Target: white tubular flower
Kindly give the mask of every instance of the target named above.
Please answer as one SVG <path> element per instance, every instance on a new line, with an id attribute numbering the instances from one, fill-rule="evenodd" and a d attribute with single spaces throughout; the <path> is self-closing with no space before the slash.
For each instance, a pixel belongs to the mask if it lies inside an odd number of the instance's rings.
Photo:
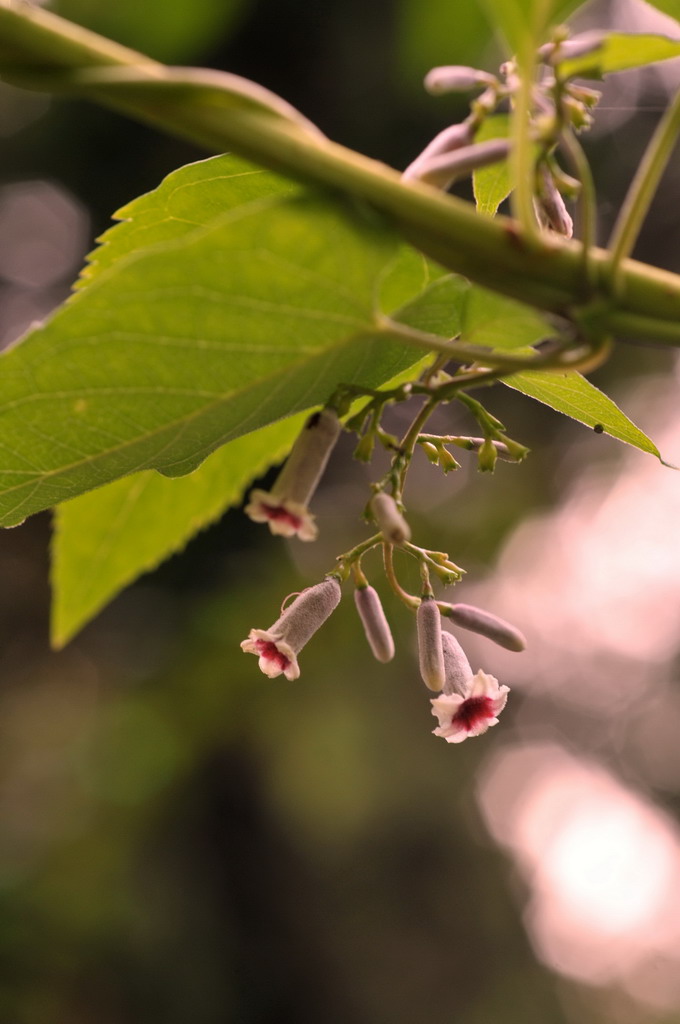
<path id="1" fill-rule="evenodd" d="M 428 688 L 436 692 L 442 690 L 445 680 L 445 668 L 442 641 L 441 618 L 437 603 L 432 596 L 424 596 L 417 612 L 417 618 L 419 661 L 421 676 Z"/>
<path id="2" fill-rule="evenodd" d="M 241 643 L 242 651 L 259 656 L 259 669 L 271 679 L 283 674 L 290 680 L 298 678 L 300 674 L 297 656 L 300 651 L 338 605 L 341 595 L 340 585 L 335 578 L 329 577 L 320 583 L 301 592 L 268 630 L 251 629 L 248 638 Z"/>
<path id="3" fill-rule="evenodd" d="M 272 533 L 286 537 L 296 536 L 305 541 L 316 540 L 318 529 L 308 508 L 309 503 L 316 489 L 341 430 L 341 425 L 334 410 L 325 408 L 310 417 L 294 445 L 270 492 L 256 489 L 251 492 L 245 512 L 253 521 L 267 523 Z"/>
<path id="4" fill-rule="evenodd" d="M 375 659 L 383 663 L 389 662 L 394 657 L 395 649 L 394 643 L 390 628 L 384 613 L 379 596 L 373 587 L 369 585 L 355 590 L 354 595 L 356 607 L 364 628 L 365 633 Z"/>
<path id="5" fill-rule="evenodd" d="M 470 737 L 481 735 L 498 722 L 498 716 L 505 706 L 509 689 L 506 685 L 500 686 L 495 678 L 480 670 L 470 680 L 466 696 L 457 693 L 443 694 L 431 701 L 433 714 L 438 718 L 439 726 L 432 733 L 443 738 L 449 743 L 459 743 Z"/>
<path id="6" fill-rule="evenodd" d="M 443 688 L 443 695 L 459 694 L 465 697 L 470 687 L 473 676 L 472 669 L 465 653 L 455 637 L 445 629 L 442 633 L 442 643 L 445 677 Z"/>
<path id="7" fill-rule="evenodd" d="M 486 637 L 505 649 L 515 652 L 520 652 L 526 649 L 526 640 L 523 634 L 511 624 L 494 614 L 471 605 L 463 604 L 441 606 L 442 614 L 449 618 L 457 625 L 465 629 Z"/>
<path id="8" fill-rule="evenodd" d="M 399 510 L 393 497 L 384 492 L 379 492 L 371 499 L 370 510 L 385 541 L 392 544 L 400 544 L 411 539 L 411 533 L 410 528 L 404 517 Z"/>

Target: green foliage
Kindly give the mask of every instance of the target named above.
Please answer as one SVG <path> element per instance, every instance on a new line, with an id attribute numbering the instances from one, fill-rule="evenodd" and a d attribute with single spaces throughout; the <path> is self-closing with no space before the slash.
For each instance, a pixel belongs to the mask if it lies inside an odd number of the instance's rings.
<path id="1" fill-rule="evenodd" d="M 510 177 L 508 162 L 504 160 L 489 166 L 476 169 L 473 173 L 473 189 L 478 213 L 494 216 L 503 200 L 507 198 L 512 188 Z M 476 134 L 476 141 L 484 141 L 494 138 L 503 138 L 508 136 L 510 128 L 510 117 L 503 114 L 487 118 L 482 124 Z"/>
<path id="2" fill-rule="evenodd" d="M 112 215 L 121 222 L 113 226 L 98 239 L 101 244 L 90 255 L 76 287 L 82 287 L 95 279 L 100 272 L 108 269 L 120 259 L 134 255 L 153 246 L 178 240 L 198 228 L 207 226 L 228 211 L 256 201 L 275 196 L 294 196 L 303 190 L 289 179 L 268 172 L 233 155 L 210 158 L 187 165 L 169 174 L 156 189 L 135 199 Z"/>
<path id="3" fill-rule="evenodd" d="M 39 65 L 54 52 L 57 66 L 108 64 L 98 84 L 129 109 L 140 103 L 144 116 L 192 137 L 195 112 L 201 141 L 223 139 L 223 126 L 232 126 L 244 150 L 301 175 L 310 186 L 262 170 L 232 155 L 185 166 L 118 213 L 124 221 L 105 233 L 66 306 L 1 357 L 0 398 L 4 456 L 0 469 L 0 524 L 13 525 L 31 513 L 57 504 L 53 633 L 61 645 L 125 584 L 164 559 L 241 498 L 251 480 L 287 453 L 304 411 L 326 401 L 341 383 L 369 390 L 416 378 L 424 350 L 445 352 L 457 343 L 465 381 L 506 372 L 556 330 L 546 314 L 506 296 L 515 294 L 559 315 L 580 304 L 581 277 L 573 247 L 552 239 L 549 246 L 528 244 L 516 227 L 475 217 L 469 205 L 405 185 L 387 168 L 328 144 L 281 101 L 244 80 L 205 72 L 193 77 L 154 65 L 151 71 L 102 39 L 98 44 L 48 20 L 36 34 L 33 54 L 29 28 L 0 0 L 1 21 L 18 35 L 0 45 L 11 72 L 27 58 Z M 656 447 L 597 389 L 578 373 L 513 373 L 507 385 L 658 457 Z M 485 7 L 527 69 L 548 26 L 566 17 L 578 4 L 520 0 L 487 0 Z M 662 37 L 613 35 L 593 54 L 561 64 L 565 74 L 604 73 L 674 55 L 680 46 Z M 512 186 L 507 163 L 473 174 L 478 212 L 493 216 Z M 672 291 L 650 277 L 641 289 L 645 325 L 657 316 L 672 321 L 668 305 L 649 313 L 656 288 L 672 306 Z M 487 118 L 476 141 L 509 135 L 522 142 L 508 115 Z M 420 248 L 499 292 L 447 273 L 401 239 L 416 239 Z M 530 212 L 533 186 L 519 174 L 517 188 Z M 517 109 L 531 100 L 527 87 L 515 95 Z M 619 292 L 639 304 L 640 285 Z M 206 21 L 217 16 L 214 6 L 204 0 Z M 383 197 L 390 220 L 374 208 Z M 136 21 L 125 6 L 118 14 Z"/>
<path id="4" fill-rule="evenodd" d="M 194 472 L 179 479 L 168 479 L 152 471 L 134 474 L 60 505 L 56 511 L 56 524 L 52 552 L 52 642 L 60 648 L 120 590 L 143 572 L 153 569 L 163 560 L 183 547 L 191 537 L 221 516 L 227 508 L 240 502 L 247 483 L 285 455 L 304 421 L 303 413 L 238 439 L 216 451 Z"/>
<path id="5" fill-rule="evenodd" d="M 172 241 L 156 245 L 116 262 L 20 345 L 4 355 L 0 397 L 6 454 L 0 504 L 4 525 L 16 523 L 27 515 L 130 472 L 155 467 L 171 477 L 190 472 L 218 445 L 326 399 L 339 381 L 376 387 L 416 360 L 406 344 L 393 342 L 376 318 L 376 294 L 398 251 L 397 239 L 380 218 L 362 208 L 326 196 L 270 197 L 253 200 Z"/>
<path id="6" fill-rule="evenodd" d="M 560 73 L 565 77 L 601 78 L 607 74 L 618 72 L 673 58 L 680 56 L 680 42 L 661 35 L 609 33 L 603 38 L 602 45 L 592 51 L 581 56 L 566 60 L 560 63 Z"/>
<path id="7" fill-rule="evenodd" d="M 544 339 L 550 334 L 551 330 L 544 317 L 529 307 L 479 287 L 471 287 L 464 310 L 461 337 L 464 342 L 501 351 L 508 351 L 532 345 Z"/>
<path id="8" fill-rule="evenodd" d="M 574 371 L 547 374 L 528 371 L 507 377 L 503 382 L 508 386 L 527 395 L 591 428 L 602 426 L 604 432 L 636 448 L 660 458 L 660 453 L 653 443 L 618 407 L 614 402 L 580 374 Z"/>

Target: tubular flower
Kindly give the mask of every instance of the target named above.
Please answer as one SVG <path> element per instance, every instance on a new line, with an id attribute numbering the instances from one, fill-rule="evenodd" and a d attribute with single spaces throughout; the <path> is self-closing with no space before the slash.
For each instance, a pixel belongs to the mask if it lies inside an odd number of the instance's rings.
<path id="1" fill-rule="evenodd" d="M 308 505 L 316 489 L 341 430 L 341 425 L 334 410 L 326 407 L 310 417 L 294 445 L 270 492 L 256 489 L 251 492 L 245 512 L 253 521 L 267 523 L 273 534 L 291 537 L 296 536 L 305 541 L 314 541 L 319 533 Z"/>
<path id="2" fill-rule="evenodd" d="M 375 658 L 379 661 L 385 663 L 390 661 L 394 656 L 395 650 L 393 638 L 378 595 L 374 588 L 370 585 L 356 589 L 354 594 L 356 607 L 362 622 L 367 639 Z"/>
<path id="3" fill-rule="evenodd" d="M 421 676 L 428 688 L 436 692 L 442 690 L 445 680 L 445 667 L 442 643 L 442 634 L 440 613 L 436 602 L 432 596 L 423 596 L 417 612 L 417 621 L 419 661 Z"/>
<path id="4" fill-rule="evenodd" d="M 290 680 L 298 678 L 300 674 L 297 656 L 300 651 L 338 605 L 341 595 L 340 585 L 335 578 L 329 577 L 320 583 L 303 591 L 286 609 L 277 621 L 267 630 L 251 629 L 248 638 L 241 643 L 242 651 L 259 656 L 259 669 L 271 679 L 283 674 Z"/>
<path id="5" fill-rule="evenodd" d="M 445 679 L 444 677 L 443 695 L 459 694 L 465 697 L 473 677 L 472 669 L 465 653 L 455 637 L 447 631 L 442 630 L 442 645 Z"/>
<path id="6" fill-rule="evenodd" d="M 408 524 L 398 508 L 395 499 L 390 495 L 384 492 L 377 492 L 371 500 L 369 508 L 386 543 L 401 544 L 411 539 L 411 532 Z"/>
<path id="7" fill-rule="evenodd" d="M 468 604 L 455 604 L 453 605 L 440 605 L 440 609 L 443 615 L 451 619 L 456 625 L 485 637 L 509 651 L 520 652 L 526 648 L 526 640 L 523 634 L 508 622 L 489 612 Z"/>
<path id="8" fill-rule="evenodd" d="M 457 693 L 444 694 L 432 700 L 432 713 L 438 718 L 439 724 L 433 732 L 450 743 L 459 743 L 472 736 L 481 735 L 498 722 L 498 716 L 506 704 L 509 689 L 506 685 L 500 686 L 495 678 L 480 670 L 470 680 L 465 696 Z"/>

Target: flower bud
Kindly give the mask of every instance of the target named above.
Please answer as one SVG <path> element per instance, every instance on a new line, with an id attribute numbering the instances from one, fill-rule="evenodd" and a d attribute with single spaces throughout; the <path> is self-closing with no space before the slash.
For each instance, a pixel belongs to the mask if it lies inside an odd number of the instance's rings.
<path id="1" fill-rule="evenodd" d="M 518 462 L 523 460 L 529 453 L 530 449 L 507 437 L 504 442 L 496 440 L 492 441 L 493 445 L 496 450 L 498 458 L 504 461 L 513 462 Z M 468 451 L 474 451 L 479 452 L 484 444 L 486 439 L 481 437 L 469 437 L 461 436 L 449 441 Z"/>
<path id="2" fill-rule="evenodd" d="M 282 614 L 269 630 L 251 629 L 248 638 L 240 644 L 244 652 L 256 654 L 259 658 L 259 669 L 269 677 L 273 678 L 283 673 L 289 681 L 298 678 L 300 671 L 297 660 L 297 654 L 326 620 L 339 603 L 341 595 L 340 585 L 334 577 L 329 576 L 320 583 L 301 592 Z"/>
<path id="3" fill-rule="evenodd" d="M 424 87 L 430 94 L 439 95 L 450 92 L 463 92 L 470 91 L 480 86 L 485 86 L 497 83 L 494 76 L 481 70 L 465 66 L 439 66 L 430 70 L 424 79 Z"/>
<path id="4" fill-rule="evenodd" d="M 430 462 L 436 465 L 439 461 L 439 450 L 435 445 L 430 442 L 421 442 L 421 447 Z"/>
<path id="5" fill-rule="evenodd" d="M 440 465 L 446 475 L 449 471 L 454 471 L 460 468 L 460 464 L 450 452 L 442 445 L 439 450 L 440 460 Z"/>
<path id="6" fill-rule="evenodd" d="M 402 175 L 403 180 L 418 179 L 422 177 L 421 172 L 425 164 L 434 156 L 455 151 L 467 146 L 472 142 L 474 136 L 472 128 L 464 122 L 449 127 L 440 132 L 405 170 Z"/>
<path id="7" fill-rule="evenodd" d="M 496 138 L 465 146 L 452 152 L 446 152 L 426 158 L 422 155 L 403 175 L 415 178 L 441 189 L 446 189 L 458 179 L 480 168 L 505 160 L 510 150 L 510 142 L 503 138 Z"/>
<path id="8" fill-rule="evenodd" d="M 410 527 L 403 516 L 399 511 L 393 497 L 384 492 L 377 492 L 371 500 L 369 506 L 374 519 L 385 541 L 392 544 L 401 544 L 410 539 L 411 535 Z"/>
<path id="9" fill-rule="evenodd" d="M 484 636 L 509 651 L 520 652 L 526 648 L 526 639 L 520 631 L 506 621 L 495 615 L 471 605 L 462 604 L 440 605 L 441 614 L 452 620 L 456 625 Z"/>
<path id="10" fill-rule="evenodd" d="M 417 612 L 417 621 L 419 656 L 419 661 L 421 676 L 427 687 L 436 692 L 441 691 L 445 681 L 445 671 L 442 641 L 441 618 L 437 603 L 432 596 L 424 596 Z"/>
<path id="11" fill-rule="evenodd" d="M 498 452 L 492 438 L 486 438 L 478 451 L 478 467 L 480 472 L 492 472 L 494 471 L 498 455 Z"/>
<path id="12" fill-rule="evenodd" d="M 354 595 L 356 607 L 364 628 L 365 633 L 373 654 L 378 661 L 385 663 L 390 661 L 394 656 L 395 650 L 393 638 L 378 594 L 371 585 L 356 589 Z"/>
<path id="13" fill-rule="evenodd" d="M 602 48 L 606 41 L 607 35 L 603 30 L 592 30 L 578 35 L 570 39 L 553 43 L 546 44 L 538 50 L 539 54 L 547 63 L 557 65 L 562 61 L 573 60 L 594 53 Z M 579 74 L 585 77 L 586 69 L 580 69 Z"/>
<path id="14" fill-rule="evenodd" d="M 538 190 L 535 203 L 538 216 L 542 225 L 566 237 L 571 238 L 573 234 L 573 221 L 567 210 L 563 199 L 555 184 L 550 171 L 544 167 L 539 179 Z"/>
<path id="15" fill-rule="evenodd" d="M 254 522 L 267 522 L 272 533 L 284 536 L 297 536 L 302 540 L 310 541 L 316 539 L 318 532 L 314 519 L 308 508 L 308 504 L 316 489 L 341 430 L 341 425 L 334 409 L 325 408 L 311 415 L 294 444 L 289 455 L 270 492 L 256 489 L 251 492 L 245 512 Z"/>
<path id="16" fill-rule="evenodd" d="M 442 643 L 445 677 L 443 688 L 443 694 L 457 693 L 465 697 L 470 687 L 470 682 L 473 675 L 470 664 L 465 653 L 455 637 L 447 631 L 442 630 Z"/>

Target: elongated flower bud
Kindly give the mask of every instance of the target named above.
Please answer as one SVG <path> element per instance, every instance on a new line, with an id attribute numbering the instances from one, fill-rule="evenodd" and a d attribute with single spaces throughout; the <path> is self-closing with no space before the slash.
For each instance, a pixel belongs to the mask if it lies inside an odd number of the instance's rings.
<path id="1" fill-rule="evenodd" d="M 334 409 L 324 408 L 310 416 L 295 443 L 272 489 L 273 494 L 290 496 L 295 500 L 307 505 L 315 491 L 328 462 L 331 453 L 341 431 L 341 424 Z"/>
<path id="2" fill-rule="evenodd" d="M 473 131 L 469 125 L 464 122 L 446 128 L 436 136 L 402 174 L 404 180 L 418 179 L 422 177 L 421 171 L 430 159 L 441 154 L 453 152 L 469 145 L 473 139 Z"/>
<path id="3" fill-rule="evenodd" d="M 392 544 L 400 544 L 410 540 L 411 534 L 410 528 L 404 517 L 399 511 L 393 497 L 384 492 L 379 492 L 371 499 L 370 508 L 377 525 L 385 541 Z"/>
<path id="4" fill-rule="evenodd" d="M 468 693 L 473 675 L 470 664 L 465 653 L 455 637 L 447 631 L 442 630 L 442 643 L 445 677 L 443 688 L 443 693 L 447 695 L 457 693 L 465 697 Z"/>
<path id="5" fill-rule="evenodd" d="M 441 617 L 436 601 L 430 596 L 424 596 L 417 612 L 417 621 L 419 656 L 419 661 L 421 676 L 427 687 L 436 692 L 441 691 L 445 682 L 445 669 L 442 642 Z"/>
<path id="6" fill-rule="evenodd" d="M 432 96 L 457 91 L 470 91 L 480 86 L 484 87 L 496 82 L 494 76 L 481 70 L 465 66 L 439 66 L 430 70 L 424 80 L 424 87 Z"/>
<path id="7" fill-rule="evenodd" d="M 251 492 L 245 512 L 254 522 L 267 522 L 272 533 L 287 536 L 297 535 L 300 539 L 310 541 L 316 539 L 319 531 L 307 506 L 316 489 L 341 430 L 341 425 L 335 411 L 329 408 L 325 408 L 310 417 L 296 440 L 290 453 L 270 492 L 255 489 Z"/>
<path id="8" fill-rule="evenodd" d="M 484 636 L 509 651 L 520 652 L 526 648 L 526 639 L 520 631 L 506 621 L 491 613 L 471 605 L 464 604 L 440 605 L 442 614 L 453 621 L 456 625 Z"/>
<path id="9" fill-rule="evenodd" d="M 357 610 L 362 622 L 366 636 L 374 656 L 379 661 L 385 663 L 390 661 L 394 656 L 395 650 L 394 643 L 390 628 L 384 613 L 379 596 L 371 585 L 355 590 L 354 597 Z"/>
<path id="10" fill-rule="evenodd" d="M 607 37 L 605 32 L 600 30 L 592 30 L 556 43 L 549 43 L 539 48 L 538 52 L 542 59 L 551 64 L 556 64 L 564 60 L 571 60 L 585 56 L 595 52 L 603 47 Z M 587 78 L 587 69 L 580 69 L 580 75 Z"/>
<path id="11" fill-rule="evenodd" d="M 418 159 L 417 179 L 442 189 L 447 188 L 457 180 L 477 169 L 502 161 L 509 155 L 510 143 L 507 139 L 496 138 L 465 146 L 452 152 L 447 152 L 424 159 Z"/>
<path id="12" fill-rule="evenodd" d="M 297 654 L 332 613 L 340 601 L 341 591 L 338 581 L 332 577 L 328 577 L 320 583 L 308 588 L 298 595 L 269 630 L 251 629 L 248 638 L 240 644 L 244 652 L 256 654 L 259 658 L 259 669 L 272 679 L 282 673 L 290 680 L 298 678 L 300 671 L 297 660 Z"/>
<path id="13" fill-rule="evenodd" d="M 536 211 L 542 225 L 566 237 L 571 238 L 573 234 L 573 221 L 567 210 L 563 199 L 554 182 L 552 175 L 547 168 L 543 168 L 539 181 L 539 188 L 535 203 Z"/>

